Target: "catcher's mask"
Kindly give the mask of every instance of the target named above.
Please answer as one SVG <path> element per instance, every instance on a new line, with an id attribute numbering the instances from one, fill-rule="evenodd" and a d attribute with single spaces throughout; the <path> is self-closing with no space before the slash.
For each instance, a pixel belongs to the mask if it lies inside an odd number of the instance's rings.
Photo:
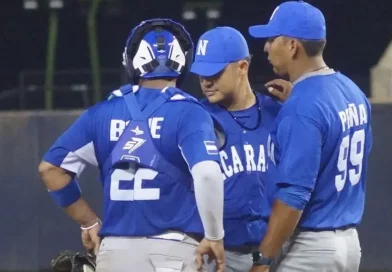
<path id="1" fill-rule="evenodd" d="M 189 70 L 193 60 L 193 52 L 194 48 L 192 40 L 189 34 L 182 25 L 170 19 L 151 19 L 141 23 L 132 30 L 126 42 L 123 57 L 123 64 L 130 77 L 131 83 L 137 85 L 140 78 L 148 79 L 161 78 L 177 78 L 177 85 L 180 85 Z"/>

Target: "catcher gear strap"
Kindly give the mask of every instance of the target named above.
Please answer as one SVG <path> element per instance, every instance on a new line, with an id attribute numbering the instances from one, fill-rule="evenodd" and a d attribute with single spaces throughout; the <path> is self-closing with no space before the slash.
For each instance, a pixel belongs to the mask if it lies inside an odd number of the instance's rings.
<path id="1" fill-rule="evenodd" d="M 88 253 L 81 253 L 83 252 L 74 253 L 71 251 L 66 250 L 59 253 L 51 262 L 51 267 L 54 272 L 94 272 L 96 267 L 96 259 L 95 255 Z"/>

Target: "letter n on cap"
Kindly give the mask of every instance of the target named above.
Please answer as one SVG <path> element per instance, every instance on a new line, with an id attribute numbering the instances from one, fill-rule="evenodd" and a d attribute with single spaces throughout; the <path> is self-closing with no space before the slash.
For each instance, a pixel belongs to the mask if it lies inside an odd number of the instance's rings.
<path id="1" fill-rule="evenodd" d="M 204 55 L 206 55 L 206 51 L 207 45 L 209 41 L 207 40 L 199 40 L 197 48 L 197 53 L 195 54 L 200 55 L 206 56 Z"/>

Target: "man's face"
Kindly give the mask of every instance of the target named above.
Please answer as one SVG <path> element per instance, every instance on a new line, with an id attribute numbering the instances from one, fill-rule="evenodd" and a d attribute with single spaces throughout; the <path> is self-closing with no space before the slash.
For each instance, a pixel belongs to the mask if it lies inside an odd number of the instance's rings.
<path id="1" fill-rule="evenodd" d="M 264 48 L 264 52 L 268 53 L 268 59 L 272 66 L 273 66 L 273 70 L 277 75 L 282 76 L 286 76 L 288 73 L 288 65 L 292 58 L 292 52 L 290 46 L 289 48 L 290 44 L 285 37 L 279 36 L 280 37 L 269 38 L 266 42 Z"/>
<path id="2" fill-rule="evenodd" d="M 210 103 L 219 103 L 228 98 L 232 96 L 232 95 L 236 90 L 240 82 L 240 76 L 241 78 L 239 63 L 235 62 L 230 64 L 223 70 L 217 74 L 212 76 L 207 77 L 199 76 L 200 84 L 203 92 L 206 97 Z"/>

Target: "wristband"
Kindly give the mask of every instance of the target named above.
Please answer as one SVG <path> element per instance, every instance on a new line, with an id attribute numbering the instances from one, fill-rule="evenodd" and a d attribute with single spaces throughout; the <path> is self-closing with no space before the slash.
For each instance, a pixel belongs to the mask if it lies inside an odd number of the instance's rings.
<path id="1" fill-rule="evenodd" d="M 54 191 L 48 191 L 51 196 L 58 206 L 65 208 L 76 202 L 81 196 L 81 190 L 78 183 L 74 177 L 66 186 L 58 190 Z"/>
<path id="2" fill-rule="evenodd" d="M 97 222 L 92 225 L 87 227 L 81 227 L 83 226 L 79 227 L 83 230 L 89 230 L 97 226 L 98 225 L 102 225 L 102 223 L 100 219 L 97 219 Z"/>

